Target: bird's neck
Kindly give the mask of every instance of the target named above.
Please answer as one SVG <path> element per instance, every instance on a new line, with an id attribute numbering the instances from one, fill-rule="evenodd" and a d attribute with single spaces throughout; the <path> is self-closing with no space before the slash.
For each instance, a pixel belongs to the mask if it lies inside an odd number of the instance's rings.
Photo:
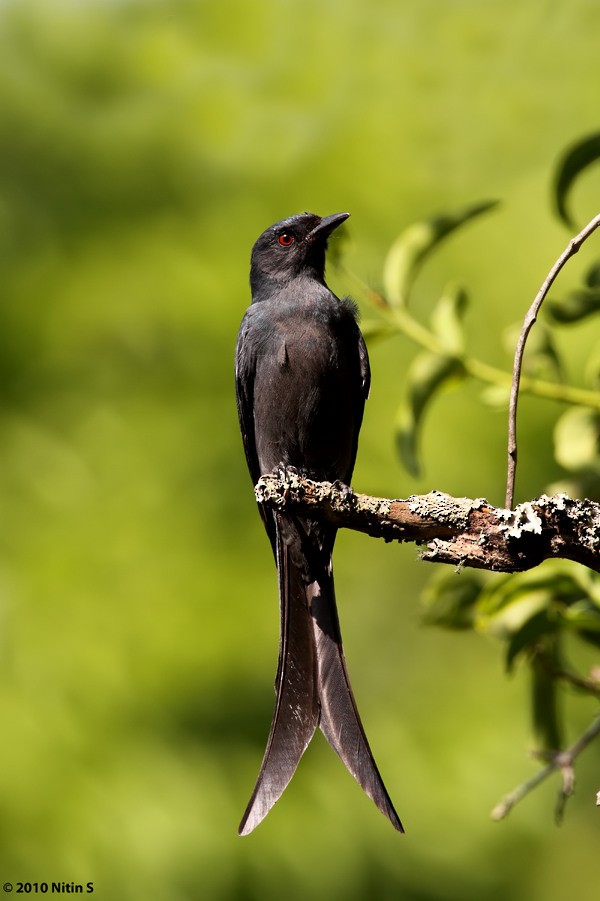
<path id="1" fill-rule="evenodd" d="M 292 290 L 296 293 L 301 294 L 317 287 L 326 288 L 323 273 L 319 273 L 313 270 L 305 270 L 301 274 L 284 276 L 252 271 L 250 277 L 250 284 L 253 302 L 266 300 L 282 292 L 288 292 Z"/>

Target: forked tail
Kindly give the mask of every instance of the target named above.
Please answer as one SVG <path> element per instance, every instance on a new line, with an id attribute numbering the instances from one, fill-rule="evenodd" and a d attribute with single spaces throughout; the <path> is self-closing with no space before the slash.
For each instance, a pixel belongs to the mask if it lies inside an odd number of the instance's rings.
<path id="1" fill-rule="evenodd" d="M 281 628 L 278 671 L 276 681 L 276 702 L 268 740 L 257 782 L 239 828 L 240 835 L 247 835 L 261 822 L 289 784 L 297 766 L 318 725 L 329 743 L 362 788 L 398 831 L 404 831 L 374 761 L 355 703 L 345 663 L 336 608 L 331 563 L 323 564 L 323 556 L 298 522 L 278 516 L 277 543 L 277 561 L 279 576 Z"/>

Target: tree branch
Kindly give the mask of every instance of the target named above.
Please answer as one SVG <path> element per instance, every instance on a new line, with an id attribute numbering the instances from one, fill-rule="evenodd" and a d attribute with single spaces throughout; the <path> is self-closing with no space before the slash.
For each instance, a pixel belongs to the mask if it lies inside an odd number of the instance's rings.
<path id="1" fill-rule="evenodd" d="M 428 546 L 422 555 L 422 560 L 503 572 L 518 572 L 533 568 L 548 558 L 563 558 L 578 562 L 595 571 L 600 571 L 600 505 L 588 500 L 575 500 L 561 494 L 553 497 L 544 496 L 519 505 L 513 510 L 492 507 L 485 499 L 455 498 L 438 491 L 404 500 L 374 497 L 357 493 L 341 483 L 319 482 L 304 478 L 289 468 L 282 468 L 275 473 L 261 476 L 255 488 L 256 500 L 278 510 L 299 511 L 317 516 L 340 528 L 349 528 L 388 541 L 411 541 Z"/>
<path id="2" fill-rule="evenodd" d="M 564 751 L 554 753 L 545 767 L 504 797 L 494 809 L 491 814 L 492 819 L 497 820 L 503 819 L 518 802 L 547 778 L 556 770 L 560 769 L 562 776 L 561 787 L 558 794 L 555 815 L 557 822 L 562 820 L 565 804 L 574 791 L 574 763 L 579 754 L 600 734 L 600 717 L 598 717 L 574 743 L 571 747 Z"/>
<path id="3" fill-rule="evenodd" d="M 279 511 L 296 512 L 326 521 L 340 528 L 348 528 L 388 541 L 410 541 L 427 546 L 422 555 L 423 560 L 502 572 L 518 572 L 530 569 L 549 558 L 570 559 L 600 573 L 600 505 L 590 500 L 574 500 L 563 494 L 552 497 L 545 495 L 510 510 L 492 507 L 485 499 L 456 498 L 437 491 L 403 500 L 377 497 L 356 493 L 343 483 L 317 482 L 303 477 L 290 467 L 281 467 L 274 473 L 261 476 L 255 487 L 257 502 Z M 546 765 L 502 799 L 492 812 L 492 819 L 503 819 L 519 801 L 558 769 L 562 777 L 555 810 L 556 821 L 561 821 L 567 801 L 574 791 L 574 764 L 577 757 L 600 733 L 599 716 L 570 748 L 543 755 Z M 561 670 L 554 675 L 598 695 L 598 686 L 594 678 L 588 681 Z"/>

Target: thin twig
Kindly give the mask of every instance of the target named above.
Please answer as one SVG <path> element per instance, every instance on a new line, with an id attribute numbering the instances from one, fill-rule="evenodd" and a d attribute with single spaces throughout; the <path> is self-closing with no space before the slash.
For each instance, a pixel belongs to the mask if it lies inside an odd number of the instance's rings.
<path id="1" fill-rule="evenodd" d="M 514 491 L 517 457 L 516 421 L 518 398 L 523 356 L 527 337 L 536 319 L 542 304 L 550 288 L 564 265 L 572 256 L 576 254 L 584 242 L 600 224 L 600 214 L 591 220 L 579 234 L 570 241 L 566 249 L 558 259 L 550 271 L 525 317 L 515 351 L 509 408 L 508 431 L 508 467 L 506 497 L 505 505 L 507 509 L 512 509 L 514 497 Z"/>
<path id="2" fill-rule="evenodd" d="M 550 671 L 553 677 L 561 680 L 576 688 L 580 689 L 600 699 L 600 682 L 590 678 L 584 678 L 575 673 L 558 669 L 554 669 Z"/>
<path id="3" fill-rule="evenodd" d="M 494 809 L 491 814 L 492 819 L 497 820 L 503 819 L 515 805 L 547 778 L 557 769 L 561 770 L 563 777 L 555 812 L 557 820 L 561 819 L 567 798 L 573 793 L 574 785 L 574 777 L 573 766 L 574 762 L 579 755 L 600 733 L 600 715 L 568 750 L 554 754 L 548 765 L 504 797 Z"/>

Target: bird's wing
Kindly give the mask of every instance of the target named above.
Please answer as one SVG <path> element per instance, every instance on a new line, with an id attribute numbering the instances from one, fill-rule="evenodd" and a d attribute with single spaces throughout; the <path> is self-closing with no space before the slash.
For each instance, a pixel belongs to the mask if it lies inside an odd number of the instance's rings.
<path id="1" fill-rule="evenodd" d="M 236 347 L 235 362 L 235 379 L 236 397 L 238 416 L 246 459 L 253 485 L 256 484 L 261 475 L 260 466 L 256 449 L 255 425 L 254 416 L 254 388 L 257 360 L 256 345 L 248 339 L 249 323 L 253 310 L 252 306 L 246 313 L 239 330 Z M 276 531 L 273 513 L 263 505 L 259 505 L 259 510 L 275 554 Z"/>
<path id="2" fill-rule="evenodd" d="M 370 367 L 368 354 L 365 342 L 362 334 L 358 328 L 358 343 L 360 367 L 362 382 L 362 392 L 363 402 L 369 398 L 371 378 Z"/>
<path id="3" fill-rule="evenodd" d="M 258 458 L 256 452 L 253 408 L 254 404 L 254 385 L 256 366 L 256 355 L 253 344 L 247 340 L 250 310 L 242 321 L 238 335 L 235 356 L 235 383 L 237 407 L 239 422 L 248 466 L 254 485 L 260 476 Z"/>

